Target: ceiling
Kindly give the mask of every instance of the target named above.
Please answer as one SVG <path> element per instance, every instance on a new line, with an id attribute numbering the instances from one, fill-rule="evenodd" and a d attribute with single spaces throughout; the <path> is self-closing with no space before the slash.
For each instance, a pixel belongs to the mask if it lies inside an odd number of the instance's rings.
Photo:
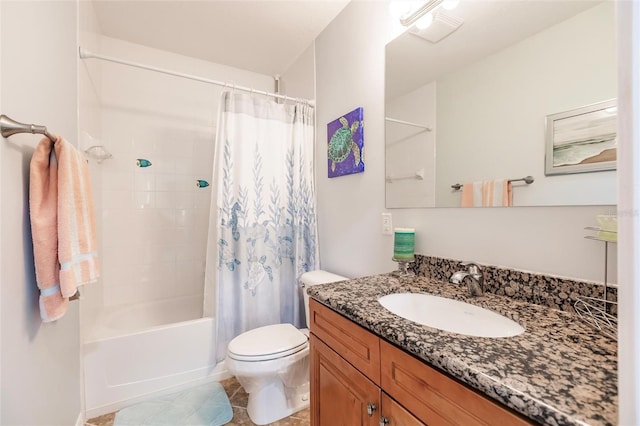
<path id="1" fill-rule="evenodd" d="M 269 75 L 281 74 L 288 69 L 322 31 L 347 4 L 349 0 L 223 0 L 178 1 L 152 0 L 142 1 L 94 0 L 96 16 L 103 35 L 159 49 Z"/>
<path id="2" fill-rule="evenodd" d="M 462 26 L 445 38 L 434 44 L 410 33 L 406 32 L 388 44 L 386 50 L 386 98 L 391 99 L 403 95 L 465 65 L 473 63 L 489 55 L 499 51 L 600 3 L 603 0 L 551 0 L 489 1 L 463 1 L 450 13 L 464 20 Z"/>

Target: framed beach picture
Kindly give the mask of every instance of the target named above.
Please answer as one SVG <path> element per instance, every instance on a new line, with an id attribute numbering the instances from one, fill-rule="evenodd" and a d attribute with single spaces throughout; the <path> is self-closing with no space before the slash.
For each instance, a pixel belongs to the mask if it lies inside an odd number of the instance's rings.
<path id="1" fill-rule="evenodd" d="M 545 175 L 551 175 L 590 172 L 616 169 L 617 147 L 616 135 L 617 115 L 616 99 L 606 101 L 560 113 L 553 114 L 546 117 L 546 142 Z"/>

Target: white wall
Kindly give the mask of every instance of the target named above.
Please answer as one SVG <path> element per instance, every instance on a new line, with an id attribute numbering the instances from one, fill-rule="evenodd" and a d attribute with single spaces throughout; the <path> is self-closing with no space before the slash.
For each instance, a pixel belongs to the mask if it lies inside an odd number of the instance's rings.
<path id="1" fill-rule="evenodd" d="M 318 212 L 320 259 L 322 268 L 349 277 L 386 272 L 393 269 L 392 254 L 392 237 L 380 235 L 381 221 L 380 214 L 384 208 L 384 52 L 387 5 L 383 2 L 351 2 L 316 39 L 316 91 L 317 101 L 316 114 L 317 120 L 316 141 Z M 363 107 L 364 119 L 365 172 L 329 179 L 325 159 L 327 155 L 327 128 L 326 124 L 357 107 Z M 403 226 L 402 222 L 396 219 L 395 226 Z"/>
<path id="2" fill-rule="evenodd" d="M 287 70 L 281 75 L 281 94 L 304 99 L 315 99 L 315 46 L 312 42 L 309 46 Z"/>
<path id="3" fill-rule="evenodd" d="M 545 176 L 545 119 L 547 115 L 566 111 L 615 98 L 617 89 L 614 2 L 604 2 L 484 59 L 438 79 L 437 86 L 437 206 L 455 207 L 460 205 L 461 192 L 451 191 L 450 184 L 497 178 L 513 178 L 531 175 L 535 177 L 534 185 L 514 184 L 514 206 L 567 205 L 590 205 L 596 200 L 601 204 L 616 204 L 616 172 L 612 171 L 564 175 Z"/>
<path id="4" fill-rule="evenodd" d="M 83 150 L 102 143 L 100 94 L 101 80 L 101 69 L 97 61 L 80 61 L 78 63 L 78 105 L 79 145 Z M 97 282 L 84 288 L 80 306 L 81 331 L 82 342 L 94 326 L 103 303 L 103 281 L 101 276 Z M 80 1 L 78 5 L 78 23 L 79 27 L 78 36 L 80 46 L 95 51 L 100 51 L 100 30 L 93 7 L 93 1 Z M 95 212 L 102 212 L 102 167 L 93 159 L 89 159 L 89 166 L 91 177 Z M 101 214 L 96 214 L 96 226 L 98 249 L 101 263 L 103 250 L 102 245 L 103 238 L 102 219 Z"/>
<path id="5" fill-rule="evenodd" d="M 1 423 L 9 425 L 74 425 L 80 412 L 79 318 L 78 303 L 71 303 L 65 316 L 55 323 L 42 324 L 38 309 L 38 293 L 35 281 L 28 211 L 28 185 L 29 163 L 33 150 L 40 138 L 32 135 L 17 135 L 0 142 L 2 216 L 0 226 L 2 255 L 0 260 L 1 328 Z M 54 132 L 62 134 L 71 142 L 77 142 L 77 97 L 76 2 L 8 2 L 4 1 L 0 3 L 1 17 L 1 86 L 0 100 L 2 112 L 18 120 L 47 125 Z"/>
<path id="6" fill-rule="evenodd" d="M 359 106 L 364 107 L 366 164 L 365 173 L 330 179 L 324 167 L 318 167 L 317 174 L 319 217 L 320 254 L 323 268 L 351 277 L 386 272 L 396 267 L 392 261 L 393 237 L 381 235 L 381 212 L 385 211 L 384 203 L 384 48 L 387 38 L 384 31 L 389 20 L 385 2 L 353 2 L 334 20 L 316 40 L 317 116 L 317 157 L 320 165 L 326 155 L 326 123 Z M 416 227 L 416 252 L 429 255 L 474 260 L 485 263 L 587 280 L 603 281 L 604 247 L 597 242 L 584 239 L 584 226 L 595 224 L 595 214 L 610 212 L 611 206 L 591 206 L 586 207 L 539 207 L 504 209 L 414 209 L 392 210 L 394 226 Z M 613 271 L 609 281 L 617 282 Z M 610 265 L 615 265 L 616 258 L 613 254 Z"/>
<path id="7" fill-rule="evenodd" d="M 203 297 L 207 228 L 212 186 L 197 189 L 196 180 L 207 180 L 211 185 L 215 130 L 219 97 L 224 88 L 108 62 L 100 62 L 101 137 L 104 144 L 114 156 L 99 166 L 102 177 L 102 227 L 103 293 L 104 305 L 108 307 L 180 297 Z M 102 36 L 100 43 L 101 54 L 211 79 L 231 82 L 261 90 L 273 91 L 272 77 L 207 62 Z M 137 158 L 148 159 L 153 165 L 146 168 L 136 167 Z M 205 314 L 212 314 L 207 305 L 212 302 L 208 299 L 205 305 Z M 203 315 L 200 311 L 193 313 L 194 318 Z"/>

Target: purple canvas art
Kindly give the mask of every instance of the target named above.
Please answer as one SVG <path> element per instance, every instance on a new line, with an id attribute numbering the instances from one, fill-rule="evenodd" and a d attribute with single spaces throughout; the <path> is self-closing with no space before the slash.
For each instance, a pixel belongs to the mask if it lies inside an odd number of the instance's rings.
<path id="1" fill-rule="evenodd" d="M 331 178 L 351 174 L 364 172 L 364 142 L 363 119 L 363 108 L 360 107 L 327 124 L 328 146 L 328 177 Z"/>

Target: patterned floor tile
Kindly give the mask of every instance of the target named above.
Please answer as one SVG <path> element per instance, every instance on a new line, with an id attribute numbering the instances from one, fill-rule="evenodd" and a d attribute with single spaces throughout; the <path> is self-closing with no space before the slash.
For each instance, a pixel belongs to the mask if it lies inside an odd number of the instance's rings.
<path id="1" fill-rule="evenodd" d="M 85 425 L 90 426 L 112 426 L 115 418 L 115 412 L 114 412 L 90 419 L 85 422 Z"/>

